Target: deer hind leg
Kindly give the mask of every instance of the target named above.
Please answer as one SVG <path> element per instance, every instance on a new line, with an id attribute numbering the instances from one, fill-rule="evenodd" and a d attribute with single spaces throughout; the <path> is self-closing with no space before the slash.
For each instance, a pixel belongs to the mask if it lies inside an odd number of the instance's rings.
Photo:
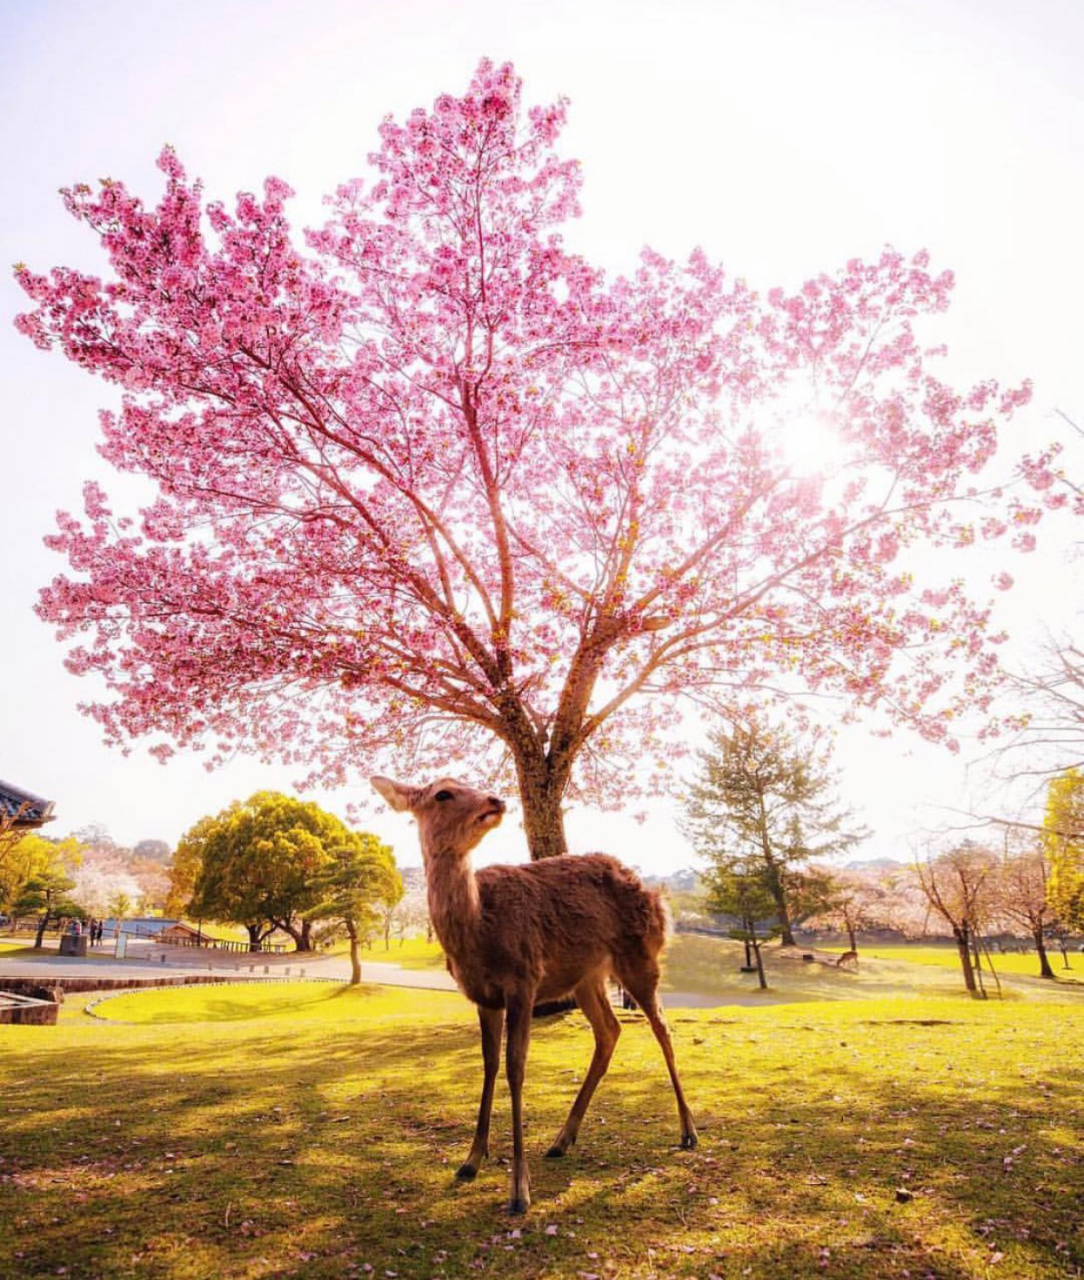
<path id="1" fill-rule="evenodd" d="M 534 1001 L 534 991 L 529 991 L 510 996 L 506 1003 L 507 1034 L 506 1051 L 506 1071 L 511 1097 L 513 1129 L 513 1156 L 510 1197 L 507 1211 L 513 1214 L 525 1213 L 530 1203 L 529 1173 L 524 1150 L 522 1094 Z"/>
<path id="2" fill-rule="evenodd" d="M 662 1050 L 676 1098 L 681 1128 L 681 1148 L 690 1149 L 697 1145 L 697 1132 L 680 1083 L 673 1047 L 657 996 L 659 973 L 657 965 L 652 962 L 647 966 L 625 967 L 617 973 L 618 980 L 632 996 L 646 1017 Z"/>
<path id="3" fill-rule="evenodd" d="M 595 1089 L 607 1070 L 620 1034 L 620 1026 L 609 1005 L 604 982 L 593 980 L 582 984 L 575 989 L 576 1002 L 591 1024 L 595 1040 L 595 1047 L 592 1059 L 583 1083 L 562 1129 L 546 1154 L 547 1158 L 563 1157 L 576 1140 L 579 1129 Z"/>
<path id="4" fill-rule="evenodd" d="M 483 1160 L 488 1157 L 488 1142 L 492 1104 L 496 1077 L 499 1068 L 501 1039 L 504 1021 L 504 1011 L 487 1009 L 478 1006 L 480 1024 L 484 1071 L 483 1087 L 475 1135 L 471 1149 L 466 1160 L 457 1171 L 456 1177 L 466 1180 L 474 1179 Z"/>

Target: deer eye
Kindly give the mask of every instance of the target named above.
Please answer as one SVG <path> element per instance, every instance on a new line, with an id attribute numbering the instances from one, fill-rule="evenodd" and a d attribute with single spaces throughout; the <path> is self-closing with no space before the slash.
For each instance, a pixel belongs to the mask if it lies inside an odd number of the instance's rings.
<path id="1" fill-rule="evenodd" d="M 450 790 L 442 789 L 436 793 L 434 799 L 438 802 L 445 802 L 454 799 L 454 795 Z"/>

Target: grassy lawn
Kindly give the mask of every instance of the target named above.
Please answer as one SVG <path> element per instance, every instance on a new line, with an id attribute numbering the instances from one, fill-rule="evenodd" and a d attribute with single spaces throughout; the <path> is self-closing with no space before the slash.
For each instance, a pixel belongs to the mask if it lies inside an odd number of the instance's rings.
<path id="1" fill-rule="evenodd" d="M 362 962 L 387 963 L 396 964 L 408 969 L 441 969 L 445 967 L 444 954 L 438 942 L 427 942 L 424 937 L 413 937 L 402 940 L 392 939 L 390 947 L 386 948 L 382 939 L 376 941 L 371 947 L 361 950 L 360 955 Z M 346 954 L 346 947 L 337 949 Z"/>
<path id="2" fill-rule="evenodd" d="M 860 951 L 858 972 L 834 969 L 830 964 L 802 962 L 802 948 L 782 950 L 775 942 L 761 948 L 770 991 L 760 992 L 756 975 L 740 973 L 745 951 L 741 943 L 701 935 L 676 934 L 666 951 L 663 990 L 699 993 L 747 1003 L 896 998 L 918 995 L 953 997 L 963 990 L 959 962 L 953 948 L 899 946 L 878 947 Z M 1050 959 L 1058 981 L 1040 980 L 1035 955 L 994 956 L 995 966 L 1007 999 L 1060 1000 L 1075 991 L 1084 992 L 1084 957 L 1070 955 L 1072 970 L 1062 970 L 1060 954 Z M 992 997 L 997 991 L 988 973 L 985 981 Z"/>
<path id="3" fill-rule="evenodd" d="M 504 1215 L 510 1124 L 505 1086 L 498 1089 L 490 1163 L 472 1184 L 457 1184 L 453 1175 L 469 1144 L 481 1074 L 473 1011 L 453 994 L 299 983 L 155 990 L 104 1002 L 95 1021 L 70 997 L 57 1028 L 0 1028 L 0 1276 L 179 1278 L 334 1277 L 639 1277 L 1036 1278 L 1077 1275 L 1084 1261 L 1079 1208 L 1084 1191 L 1084 1000 L 1063 989 L 1063 1002 L 971 1002 L 964 998 L 871 999 L 671 1013 L 679 1063 L 702 1136 L 697 1151 L 678 1151 L 676 1112 L 657 1048 L 640 1016 L 627 1014 L 614 1062 L 569 1159 L 552 1162 L 540 1158 L 564 1117 L 590 1056 L 590 1033 L 579 1013 L 536 1025 L 525 1091 L 534 1203 L 523 1220 Z"/>
<path id="4" fill-rule="evenodd" d="M 41 955 L 32 946 L 19 942 L 0 942 L 0 954 L 9 956 L 34 955 Z"/>
<path id="5" fill-rule="evenodd" d="M 951 968 L 958 972 L 961 967 L 955 948 L 950 946 L 897 944 L 874 944 L 860 950 L 860 959 L 900 960 L 916 964 Z M 1033 949 L 1029 954 L 1016 953 L 992 954 L 994 968 L 998 974 L 1039 976 L 1039 960 Z M 1048 951 L 1048 959 L 1058 978 L 1084 981 L 1084 955 L 1079 952 L 1067 952 L 1069 968 L 1065 968 L 1062 953 L 1052 946 Z M 824 949 L 842 952 L 846 947 L 835 946 Z"/>

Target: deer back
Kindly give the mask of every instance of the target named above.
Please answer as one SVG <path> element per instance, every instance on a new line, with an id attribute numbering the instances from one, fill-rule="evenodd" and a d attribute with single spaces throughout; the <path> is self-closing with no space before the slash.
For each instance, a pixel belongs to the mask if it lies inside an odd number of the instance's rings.
<path id="1" fill-rule="evenodd" d="M 487 1005 L 503 1004 L 502 994 L 511 986 L 537 989 L 539 999 L 552 999 L 569 993 L 588 975 L 603 976 L 656 961 L 669 932 L 669 914 L 659 892 L 645 887 L 635 873 L 607 854 L 588 854 L 544 859 L 522 866 L 495 866 L 482 869 L 475 876 L 479 913 L 473 926 L 458 939 L 454 921 L 443 942 L 452 973 L 470 998 Z"/>

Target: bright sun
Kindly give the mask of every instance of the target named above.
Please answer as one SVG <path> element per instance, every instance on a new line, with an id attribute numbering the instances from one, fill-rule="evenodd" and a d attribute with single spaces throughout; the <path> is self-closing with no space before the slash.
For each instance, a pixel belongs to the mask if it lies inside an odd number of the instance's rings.
<path id="1" fill-rule="evenodd" d="M 782 463 L 796 475 L 824 474 L 834 470 L 842 450 L 842 442 L 833 414 L 818 406 L 815 394 L 795 387 L 769 405 L 763 420 L 765 435 Z"/>

